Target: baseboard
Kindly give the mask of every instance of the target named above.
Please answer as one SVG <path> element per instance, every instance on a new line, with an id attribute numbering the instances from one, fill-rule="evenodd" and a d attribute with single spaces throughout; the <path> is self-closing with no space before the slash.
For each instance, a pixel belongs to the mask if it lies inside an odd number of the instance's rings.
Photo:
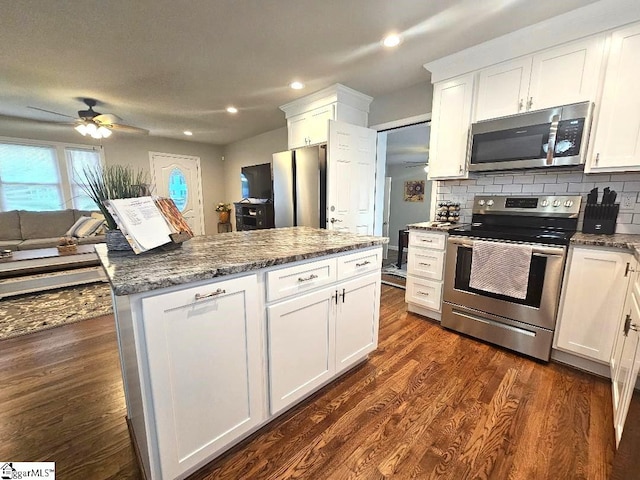
<path id="1" fill-rule="evenodd" d="M 606 378 L 610 378 L 611 377 L 609 365 L 601 363 L 581 357 L 560 350 L 552 349 L 551 354 L 551 360 L 593 374 Z"/>

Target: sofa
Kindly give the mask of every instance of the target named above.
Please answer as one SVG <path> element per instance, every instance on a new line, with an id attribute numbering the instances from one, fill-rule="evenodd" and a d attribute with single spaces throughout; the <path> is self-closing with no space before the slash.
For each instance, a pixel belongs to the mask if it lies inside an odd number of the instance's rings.
<path id="1" fill-rule="evenodd" d="M 64 236 L 76 223 L 82 217 L 90 217 L 97 212 L 70 209 L 57 211 L 34 211 L 16 210 L 4 212 L 0 212 L 0 250 L 27 250 L 56 247 L 60 238 Z M 102 229 L 96 233 L 83 237 L 76 238 L 79 245 L 100 243 L 105 241 L 105 236 Z"/>

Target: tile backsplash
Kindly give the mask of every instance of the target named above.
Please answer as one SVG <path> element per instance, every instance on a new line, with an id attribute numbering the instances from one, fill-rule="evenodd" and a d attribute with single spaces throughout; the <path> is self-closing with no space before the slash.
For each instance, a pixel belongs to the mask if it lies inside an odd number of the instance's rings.
<path id="1" fill-rule="evenodd" d="M 609 187 L 618 193 L 616 203 L 621 203 L 620 210 L 617 220 L 616 233 L 629 233 L 640 234 L 640 173 L 588 174 L 572 171 L 551 171 L 545 172 L 529 170 L 525 171 L 502 173 L 481 173 L 471 172 L 468 179 L 437 181 L 437 200 L 459 202 L 461 206 L 461 223 L 471 222 L 471 211 L 475 195 L 516 195 L 521 196 L 544 195 L 581 195 L 583 198 L 578 228 L 581 229 L 587 192 L 598 186 L 600 199 L 604 187 Z M 624 197 L 629 202 L 623 202 Z"/>

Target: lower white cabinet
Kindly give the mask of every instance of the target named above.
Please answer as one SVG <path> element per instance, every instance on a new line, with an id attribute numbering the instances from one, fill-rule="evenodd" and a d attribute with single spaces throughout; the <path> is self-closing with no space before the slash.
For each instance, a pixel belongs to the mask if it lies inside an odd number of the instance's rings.
<path id="1" fill-rule="evenodd" d="M 620 442 L 629 406 L 640 368 L 640 278 L 638 273 L 634 273 L 628 290 L 627 297 L 616 333 L 616 338 L 610 361 L 612 384 L 612 397 L 614 426 L 617 446 Z"/>
<path id="2" fill-rule="evenodd" d="M 340 373 L 361 360 L 377 347 L 380 289 L 380 274 L 377 272 L 310 293 L 267 306 L 268 321 L 268 333 L 269 397 L 271 414 L 279 413 Z"/>
<path id="3" fill-rule="evenodd" d="M 625 300 L 625 295 L 629 279 L 629 263 L 634 262 L 632 254 L 625 250 L 608 250 L 600 248 L 571 247 L 560 307 L 554 347 L 593 360 L 605 363 L 609 362 L 619 320 Z"/>
<path id="4" fill-rule="evenodd" d="M 148 297 L 142 299 L 143 325 L 148 363 L 149 385 L 153 399 L 154 422 L 160 466 L 159 478 L 175 478 L 214 454 L 232 441 L 264 420 L 263 404 L 265 395 L 262 378 L 261 316 L 255 299 L 259 296 L 256 275 L 244 277 Z"/>

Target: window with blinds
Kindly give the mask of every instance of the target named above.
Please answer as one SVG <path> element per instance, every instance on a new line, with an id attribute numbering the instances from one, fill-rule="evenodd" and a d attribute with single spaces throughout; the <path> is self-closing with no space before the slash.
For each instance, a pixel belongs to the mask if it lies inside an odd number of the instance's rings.
<path id="1" fill-rule="evenodd" d="M 91 148 L 69 147 L 58 145 L 34 145 L 0 142 L 0 211 L 19 210 L 41 211 L 74 208 L 85 210 L 96 210 L 96 206 L 84 193 L 81 187 L 84 181 L 83 171 L 87 167 L 98 165 L 101 161 L 100 151 Z"/>

